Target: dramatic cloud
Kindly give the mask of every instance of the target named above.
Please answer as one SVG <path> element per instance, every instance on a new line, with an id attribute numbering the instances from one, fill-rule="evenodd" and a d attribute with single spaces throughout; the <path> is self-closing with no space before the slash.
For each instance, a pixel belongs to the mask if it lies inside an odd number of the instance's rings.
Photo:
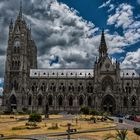
<path id="1" fill-rule="evenodd" d="M 38 57 L 39 63 L 39 67 L 47 68 L 48 67 L 53 67 L 51 68 L 57 67 L 70 68 L 74 67 L 82 68 L 86 67 L 88 68 L 92 66 L 94 62 L 96 54 L 97 54 L 97 50 L 99 43 L 99 42 L 90 36 L 94 35 L 98 30 L 98 28 L 94 27 L 95 26 L 91 23 L 86 21 L 81 17 L 77 16 L 77 11 L 73 9 L 71 9 L 66 5 L 55 1 L 49 4 L 44 7 L 43 8 L 44 3 L 41 3 L 42 7 L 41 8 L 41 13 L 37 10 L 40 6 L 40 4 L 38 8 L 36 4 L 32 6 L 35 7 L 32 15 L 28 15 L 26 14 L 25 16 L 29 22 L 34 26 L 32 26 L 33 34 L 35 40 L 38 40 L 38 45 L 37 43 L 39 50 Z M 43 16 L 42 18 L 42 14 L 43 12 Z"/>
<path id="2" fill-rule="evenodd" d="M 125 3 L 122 4 L 117 8 L 115 13 L 114 15 L 110 15 L 108 20 L 108 24 L 111 25 L 113 24 L 117 27 L 123 26 L 121 27 L 126 28 L 133 23 L 133 15 L 132 6 L 127 4 L 123 4 Z"/>
<path id="3" fill-rule="evenodd" d="M 39 67 L 43 68 L 58 67 L 62 67 L 66 68 L 71 67 L 84 68 L 93 66 L 94 61 L 97 54 L 97 49 L 99 45 L 99 35 L 96 36 L 95 39 L 91 37 L 96 35 L 94 34 L 100 30 L 95 27 L 93 23 L 88 22 L 81 17 L 77 16 L 77 11 L 71 8 L 64 4 L 59 3 L 55 0 L 31 0 L 27 2 L 25 0 L 23 3 L 23 13 L 28 25 L 31 24 L 32 28 L 32 35 L 37 45 L 38 49 L 38 59 Z M 17 13 L 18 15 L 19 7 L 18 0 L 10 1 L 4 1 L 4 0 L 0 2 L 0 13 L 1 19 L 0 26 L 3 28 L 0 28 L 0 33 L 2 34 L 1 39 L 0 55 L 1 67 L 4 68 L 0 70 L 0 76 L 3 76 L 4 69 L 5 55 L 7 45 L 8 35 L 8 26 L 11 18 L 16 19 Z M 3 10 L 7 8 L 9 10 Z M 55 61 L 57 57 L 57 62 Z"/>
<path id="4" fill-rule="evenodd" d="M 128 68 L 133 69 L 131 68 L 135 69 L 140 70 L 140 49 L 136 50 L 138 51 L 132 52 L 128 52 L 126 56 L 121 65 L 123 69 L 124 68 Z"/>
<path id="5" fill-rule="evenodd" d="M 134 44 L 140 40 L 140 21 L 136 20 L 138 19 L 134 17 L 133 8 L 131 5 L 124 3 L 122 4 L 120 4 L 118 8 L 116 10 L 114 14 L 110 15 L 109 16 L 108 21 L 108 25 L 113 25 L 117 28 L 122 28 L 123 30 L 123 36 L 122 36 L 120 41 L 118 42 L 121 42 L 121 46 L 128 46 Z M 140 59 L 137 57 L 138 58 L 134 58 L 133 54 L 139 54 L 139 50 L 135 51 L 137 52 L 130 53 L 128 52 L 125 59 L 124 60 L 121 66 L 123 67 L 121 68 L 128 68 L 132 67 L 138 69 L 140 69 L 139 64 L 139 60 L 136 61 L 136 59 Z M 132 65 L 132 66 L 129 65 L 133 64 Z M 131 57 L 132 59 L 130 59 Z M 133 55 L 133 58 L 132 57 Z"/>
<path id="6" fill-rule="evenodd" d="M 98 49 L 100 41 L 100 29 L 93 24 L 95 23 L 88 22 L 81 17 L 78 16 L 78 12 L 74 9 L 70 8 L 65 4 L 59 3 L 55 0 L 31 0 L 27 1 L 23 1 L 23 14 L 27 24 L 31 24 L 32 30 L 32 36 L 36 43 L 38 50 L 38 63 L 40 68 L 89 68 L 93 67 L 94 61 L 96 56 L 98 56 Z M 139 21 L 136 21 L 133 17 L 133 7 L 127 4 L 122 4 L 116 9 L 115 13 L 109 16 L 108 21 L 108 25 L 119 27 L 123 27 L 123 36 L 116 32 L 110 35 L 110 30 L 105 30 L 106 38 L 107 43 L 109 47 L 109 54 L 114 54 L 124 52 L 124 46 L 130 45 L 136 43 L 139 39 Z M 1 44 L 0 49 L 0 67 L 1 65 L 0 73 L 0 77 L 3 77 L 6 52 L 8 36 L 8 26 L 12 17 L 15 20 L 19 10 L 19 0 L 11 0 L 13 1 L 5 0 L 1 0 L 0 3 L 0 40 Z M 101 6 L 105 8 L 105 4 L 109 8 L 108 12 L 113 11 L 115 5 L 111 4 L 111 0 L 109 0 Z M 122 14 L 124 11 L 124 15 Z"/>

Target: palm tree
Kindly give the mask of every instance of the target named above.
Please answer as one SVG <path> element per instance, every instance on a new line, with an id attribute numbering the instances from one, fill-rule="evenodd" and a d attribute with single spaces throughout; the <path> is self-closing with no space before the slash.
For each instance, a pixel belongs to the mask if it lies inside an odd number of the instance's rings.
<path id="1" fill-rule="evenodd" d="M 107 140 L 113 138 L 117 140 L 128 140 L 127 135 L 128 134 L 127 129 L 123 129 L 121 130 L 116 130 L 117 132 L 115 136 L 113 135 L 109 136 L 103 140 Z"/>

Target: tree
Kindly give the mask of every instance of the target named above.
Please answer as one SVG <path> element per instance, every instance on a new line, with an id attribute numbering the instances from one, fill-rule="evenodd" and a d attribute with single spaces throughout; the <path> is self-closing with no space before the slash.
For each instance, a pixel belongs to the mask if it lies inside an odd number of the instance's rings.
<path id="1" fill-rule="evenodd" d="M 31 122 L 41 122 L 42 120 L 42 116 L 38 114 L 33 113 L 35 114 L 30 114 L 28 121 Z"/>
<path id="2" fill-rule="evenodd" d="M 140 133 L 140 128 L 135 128 L 133 129 L 135 134 L 137 135 L 137 139 L 139 139 Z"/>
<path id="3" fill-rule="evenodd" d="M 84 114 L 84 115 L 88 115 L 89 113 L 89 108 L 86 106 L 82 106 L 80 110 L 80 112 Z"/>
<path id="4" fill-rule="evenodd" d="M 127 129 L 123 129 L 121 130 L 116 130 L 117 132 L 115 136 L 113 135 L 109 136 L 103 140 L 108 140 L 113 138 L 117 140 L 128 140 L 127 135 L 128 134 Z"/>
<path id="5" fill-rule="evenodd" d="M 99 112 L 97 110 L 93 109 L 90 110 L 90 115 L 94 116 L 95 115 L 99 115 Z"/>

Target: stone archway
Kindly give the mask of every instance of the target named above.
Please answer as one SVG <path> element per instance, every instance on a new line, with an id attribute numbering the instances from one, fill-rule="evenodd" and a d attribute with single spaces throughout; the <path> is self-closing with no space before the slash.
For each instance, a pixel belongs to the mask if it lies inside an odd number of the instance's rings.
<path id="1" fill-rule="evenodd" d="M 13 111 L 13 109 L 17 109 L 17 101 L 15 95 L 12 95 L 9 100 L 10 102 L 11 111 Z"/>
<path id="2" fill-rule="evenodd" d="M 101 106 L 103 111 L 108 112 L 112 114 L 114 114 L 114 113 L 116 109 L 116 102 L 113 96 L 109 95 L 107 95 L 103 98 Z"/>

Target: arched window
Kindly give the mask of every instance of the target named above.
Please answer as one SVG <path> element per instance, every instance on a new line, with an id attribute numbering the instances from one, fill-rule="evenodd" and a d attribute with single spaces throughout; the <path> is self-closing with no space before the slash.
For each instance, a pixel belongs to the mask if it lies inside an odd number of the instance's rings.
<path id="1" fill-rule="evenodd" d="M 131 104 L 132 106 L 136 106 L 136 97 L 133 96 L 131 99 Z"/>
<path id="2" fill-rule="evenodd" d="M 56 90 L 56 87 L 54 85 L 53 87 L 53 92 L 57 91 Z"/>
<path id="3" fill-rule="evenodd" d="M 10 98 L 10 104 L 12 105 L 16 105 L 17 103 L 15 95 L 12 95 Z"/>
<path id="4" fill-rule="evenodd" d="M 91 94 L 93 91 L 93 87 L 91 85 L 90 90 Z"/>
<path id="5" fill-rule="evenodd" d="M 71 97 L 69 97 L 69 106 L 73 106 L 73 98 Z"/>
<path id="6" fill-rule="evenodd" d="M 128 87 L 128 92 L 131 93 L 131 87 Z"/>
<path id="7" fill-rule="evenodd" d="M 28 103 L 28 105 L 32 105 L 32 98 L 33 97 L 29 96 Z"/>
<path id="8" fill-rule="evenodd" d="M 42 96 L 39 96 L 38 99 L 38 106 L 41 106 L 42 104 Z"/>
<path id="9" fill-rule="evenodd" d="M 123 106 L 126 107 L 128 106 L 128 101 L 127 97 L 124 97 L 123 102 Z"/>
<path id="10" fill-rule="evenodd" d="M 63 92 L 65 92 L 65 87 L 63 85 Z"/>
<path id="11" fill-rule="evenodd" d="M 86 89 L 87 89 L 87 93 L 89 93 L 89 86 L 87 86 Z"/>
<path id="12" fill-rule="evenodd" d="M 74 86 L 72 86 L 72 90 L 74 93 Z"/>
<path id="13" fill-rule="evenodd" d="M 18 61 L 18 70 L 20 66 L 20 61 Z"/>
<path id="14" fill-rule="evenodd" d="M 45 83 L 42 83 L 41 88 L 40 86 L 41 90 L 41 91 L 45 92 L 46 88 Z"/>
<path id="15" fill-rule="evenodd" d="M 62 96 L 59 96 L 58 101 L 58 105 L 61 106 L 63 105 L 63 101 Z"/>
<path id="16" fill-rule="evenodd" d="M 78 93 L 80 90 L 80 86 L 78 86 Z"/>
<path id="17" fill-rule="evenodd" d="M 83 105 L 83 97 L 81 95 L 79 99 L 79 104 L 80 106 Z"/>
<path id="18" fill-rule="evenodd" d="M 22 105 L 24 105 L 24 104 L 25 99 L 23 95 L 22 97 Z"/>
<path id="19" fill-rule="evenodd" d="M 110 87 L 108 88 L 113 89 L 113 79 L 111 77 L 107 76 L 103 78 L 102 83 L 102 90 L 104 90 L 105 92 L 106 88 Z"/>
<path id="20" fill-rule="evenodd" d="M 48 103 L 51 107 L 53 104 L 53 100 L 51 94 L 48 99 Z"/>
<path id="21" fill-rule="evenodd" d="M 18 84 L 16 80 L 15 79 L 13 85 L 15 90 L 18 90 Z"/>
<path id="22" fill-rule="evenodd" d="M 35 88 L 33 85 L 32 88 L 33 93 Z"/>
<path id="23" fill-rule="evenodd" d="M 88 106 L 92 107 L 90 106 L 92 106 L 92 101 L 91 97 L 88 97 Z"/>

